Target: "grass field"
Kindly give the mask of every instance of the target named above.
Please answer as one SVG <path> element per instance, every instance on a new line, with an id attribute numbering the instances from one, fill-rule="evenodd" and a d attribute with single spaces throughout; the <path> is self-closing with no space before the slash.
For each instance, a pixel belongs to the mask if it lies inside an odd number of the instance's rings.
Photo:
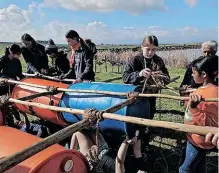
<path id="1" fill-rule="evenodd" d="M 183 152 L 183 148 L 185 145 L 186 138 L 185 133 L 182 133 L 170 130 L 155 128 L 151 131 L 155 133 L 152 136 L 149 148 L 149 152 L 147 154 L 147 160 L 149 167 L 149 173 L 177 173 L 180 161 L 180 158 Z M 174 100 L 162 99 L 157 99 L 157 108 L 156 106 L 157 111 L 154 118 L 155 120 L 168 121 L 174 122 L 183 123 L 183 119 L 184 113 L 185 108 L 179 105 L 179 101 Z M 207 161 L 208 168 L 208 173 L 218 173 L 218 160 L 217 162 L 218 157 L 217 152 L 212 152 L 208 154 Z M 182 80 L 184 75 L 185 69 L 179 68 L 169 68 L 169 71 L 171 78 L 178 76 L 180 76 L 180 79 L 172 83 L 168 86 L 175 87 L 179 86 Z M 101 73 L 96 73 L 96 81 L 103 81 L 115 78 L 121 77 L 121 74 L 115 73 L 106 73 L 103 69 Z M 166 94 L 173 95 L 173 93 L 164 89 L 161 93 Z M 117 79 L 110 82 L 114 83 L 123 83 L 121 79 Z M 111 71 L 110 67 L 108 67 L 108 71 Z"/>
<path id="2" fill-rule="evenodd" d="M 170 130 L 161 129 L 153 128 L 152 131 L 153 133 L 150 144 L 149 149 L 150 152 L 147 152 L 147 160 L 149 168 L 148 172 L 155 173 L 177 173 L 181 156 L 183 151 L 182 149 L 184 145 L 183 144 L 186 138 L 184 133 L 181 133 Z M 176 122 L 183 123 L 184 107 L 179 106 L 179 101 L 164 99 L 157 99 L 157 111 L 154 119 L 158 120 Z M 108 72 L 105 72 L 103 68 L 101 72 L 96 72 L 96 81 L 104 81 L 109 80 L 113 83 L 123 83 L 122 79 L 117 79 L 122 76 L 121 73 L 112 73 L 111 67 L 112 66 L 108 65 Z M 207 158 L 208 169 L 208 173 L 214 173 L 218 172 L 217 161 L 217 152 L 211 152 Z M 169 71 L 171 78 L 178 76 L 181 78 L 175 82 L 171 83 L 169 86 L 175 87 L 180 85 L 182 79 L 184 74 L 185 70 L 181 68 L 169 68 Z M 163 90 L 162 93 L 173 95 L 174 94 L 166 90 Z M 0 45 L 0 54 L 2 54 L 3 48 L 7 45 Z M 25 63 L 22 57 L 21 60 L 23 66 L 23 70 L 25 70 Z"/>

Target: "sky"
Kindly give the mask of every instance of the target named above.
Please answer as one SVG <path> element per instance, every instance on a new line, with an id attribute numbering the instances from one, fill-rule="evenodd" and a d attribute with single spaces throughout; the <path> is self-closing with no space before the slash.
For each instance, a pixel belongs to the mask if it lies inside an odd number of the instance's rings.
<path id="1" fill-rule="evenodd" d="M 82 38 L 89 38 L 97 44 L 140 44 L 145 36 L 150 35 L 154 35 L 158 37 L 159 42 L 164 44 L 179 43 L 185 43 L 202 42 L 206 40 L 218 39 L 218 0 L 34 0 L 0 0 L 0 42 L 15 42 L 20 41 L 22 33 L 29 33 L 37 40 L 47 40 L 52 39 L 57 43 L 66 43 L 65 34 L 70 29 L 76 30 Z"/>

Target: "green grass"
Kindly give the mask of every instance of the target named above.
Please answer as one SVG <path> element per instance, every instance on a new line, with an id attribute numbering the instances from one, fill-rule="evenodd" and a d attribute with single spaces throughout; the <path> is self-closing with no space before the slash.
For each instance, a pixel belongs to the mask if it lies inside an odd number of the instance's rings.
<path id="1" fill-rule="evenodd" d="M 152 131 L 154 134 L 152 137 L 150 144 L 150 152 L 146 154 L 148 154 L 148 158 L 149 162 L 148 164 L 150 172 L 155 173 L 174 173 L 178 172 L 179 162 L 180 157 L 182 153 L 182 142 L 184 142 L 186 138 L 184 133 L 177 132 L 175 131 L 157 128 L 153 128 Z M 156 120 L 176 122 L 183 123 L 183 113 L 185 108 L 179 105 L 179 101 L 167 99 L 157 99 L 157 108 L 156 106 L 157 112 L 154 118 Z M 121 73 L 121 68 L 119 72 L 115 66 L 112 73 L 112 66 L 107 65 L 107 73 L 103 64 L 101 67 L 101 72 L 99 66 L 97 66 L 97 71 L 95 77 L 96 81 L 105 81 L 111 79 L 110 83 L 123 83 L 121 78 L 122 74 Z M 178 76 L 181 78 L 176 81 L 170 84 L 169 86 L 174 87 L 178 87 L 180 84 L 183 78 L 185 70 L 180 68 L 168 68 L 171 78 Z M 217 153 L 213 152 L 207 158 L 208 172 L 211 173 L 217 172 Z M 0 44 L 0 55 L 4 52 L 5 45 Z M 163 90 L 162 93 L 165 94 L 174 95 L 167 90 Z M 23 58 L 21 57 L 22 66 L 25 71 L 25 63 Z"/>
<path id="2" fill-rule="evenodd" d="M 180 158 L 183 152 L 183 148 L 185 145 L 186 138 L 185 133 L 175 131 L 166 129 L 158 128 L 151 129 L 154 134 L 152 136 L 149 148 L 151 150 L 147 154 L 148 159 L 147 163 L 148 167 L 150 173 L 177 173 L 179 166 Z M 183 123 L 183 118 L 185 108 L 179 105 L 179 101 L 175 100 L 167 99 L 157 99 L 157 112 L 155 115 L 154 119 L 157 120 L 174 122 Z M 101 72 L 98 65 L 96 76 L 96 81 L 104 81 L 110 79 L 121 77 L 121 73 L 112 73 L 112 67 L 108 65 L 107 68 L 108 72 L 106 72 L 103 64 Z M 217 156 L 217 152 L 211 152 L 207 158 L 207 168 L 209 173 L 214 173 L 218 172 Z M 181 78 L 176 81 L 167 86 L 175 87 L 179 87 L 184 75 L 185 69 L 179 68 L 168 68 L 171 78 L 178 76 Z M 162 94 L 166 94 L 173 95 L 173 93 L 167 90 L 162 90 Z M 113 83 L 123 83 L 122 79 L 110 81 Z M 116 67 L 114 67 L 114 71 L 118 71 Z"/>

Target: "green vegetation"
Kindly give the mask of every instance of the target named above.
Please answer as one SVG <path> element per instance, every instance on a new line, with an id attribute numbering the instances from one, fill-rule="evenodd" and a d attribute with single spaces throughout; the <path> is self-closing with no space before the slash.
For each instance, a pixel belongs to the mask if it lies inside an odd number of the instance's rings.
<path id="1" fill-rule="evenodd" d="M 153 128 L 152 131 L 153 135 L 151 139 L 150 146 L 149 145 L 150 152 L 147 152 L 148 167 L 151 173 L 168 173 L 170 172 L 173 173 L 178 172 L 179 163 L 183 150 L 183 143 L 186 138 L 184 133 L 180 133 L 175 131 L 157 128 Z M 157 111 L 154 118 L 156 120 L 176 122 L 183 123 L 183 117 L 185 108 L 179 105 L 179 101 L 167 99 L 157 99 Z M 107 73 L 105 69 L 105 63 L 101 67 L 101 73 L 100 70 L 100 66 L 97 66 L 97 70 L 95 78 L 96 78 L 96 81 L 101 81 L 112 80 L 109 82 L 116 83 L 123 83 L 121 76 L 122 76 L 121 72 L 112 72 L 112 66 L 107 63 Z M 175 87 L 179 86 L 182 80 L 185 70 L 181 68 L 169 68 L 169 72 L 172 79 L 173 78 L 180 75 L 180 79 L 172 83 L 168 86 Z M 217 172 L 217 152 L 211 152 L 207 158 L 208 172 Z M 0 54 L 4 53 L 4 48 L 9 44 L 0 44 Z M 163 90 L 162 93 L 173 95 L 173 93 L 167 90 Z M 21 60 L 24 71 L 25 69 L 25 63 L 22 57 Z M 116 65 L 113 71 L 118 71 Z"/>
<path id="2" fill-rule="evenodd" d="M 147 159 L 149 172 L 154 173 L 174 173 L 178 172 L 181 157 L 184 150 L 185 143 L 186 137 L 185 133 L 177 132 L 172 130 L 156 128 L 151 129 L 153 134 L 151 140 L 149 148 L 149 152 L 147 152 Z M 185 108 L 179 105 L 179 101 L 168 99 L 161 99 L 157 98 L 157 112 L 155 115 L 154 119 L 157 120 L 174 122 L 183 123 L 184 113 Z M 218 169 L 217 162 L 217 150 L 208 154 L 207 161 L 207 169 L 209 173 L 216 173 Z M 121 77 L 123 75 L 116 73 L 112 73 L 110 65 L 108 67 L 108 72 L 105 72 L 103 68 L 101 74 L 100 72 L 96 73 L 96 81 L 103 81 L 115 78 Z M 171 78 L 178 76 L 181 78 L 174 82 L 168 85 L 174 87 L 178 87 L 182 80 L 184 75 L 185 69 L 179 68 L 169 68 L 169 71 Z M 174 95 L 173 93 L 167 90 L 164 90 L 160 93 L 165 94 Z M 123 83 L 122 79 L 111 81 L 113 83 Z"/>

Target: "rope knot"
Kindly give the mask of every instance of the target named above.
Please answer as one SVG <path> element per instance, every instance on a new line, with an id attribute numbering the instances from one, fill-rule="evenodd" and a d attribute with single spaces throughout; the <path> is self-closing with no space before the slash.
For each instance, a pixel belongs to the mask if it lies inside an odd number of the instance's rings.
<path id="1" fill-rule="evenodd" d="M 127 94 L 127 98 L 137 98 L 139 96 L 139 92 L 128 92 Z"/>
<path id="2" fill-rule="evenodd" d="M 1 95 L 0 102 L 0 107 L 8 106 L 7 105 L 9 102 L 9 98 L 11 97 L 7 94 L 2 96 Z"/>
<path id="3" fill-rule="evenodd" d="M 58 93 L 58 89 L 57 91 L 58 87 L 51 86 L 47 86 L 46 89 L 48 92 L 54 93 Z"/>
<path id="4" fill-rule="evenodd" d="M 1 79 L 0 80 L 0 85 L 4 85 L 8 84 L 8 80 L 10 79 L 3 78 Z"/>
<path id="5" fill-rule="evenodd" d="M 100 121 L 104 120 L 103 119 L 103 116 L 102 116 L 104 112 L 105 111 L 99 111 L 94 108 L 90 109 L 86 109 L 83 114 L 83 119 L 88 119 L 90 126 L 92 126 Z"/>

